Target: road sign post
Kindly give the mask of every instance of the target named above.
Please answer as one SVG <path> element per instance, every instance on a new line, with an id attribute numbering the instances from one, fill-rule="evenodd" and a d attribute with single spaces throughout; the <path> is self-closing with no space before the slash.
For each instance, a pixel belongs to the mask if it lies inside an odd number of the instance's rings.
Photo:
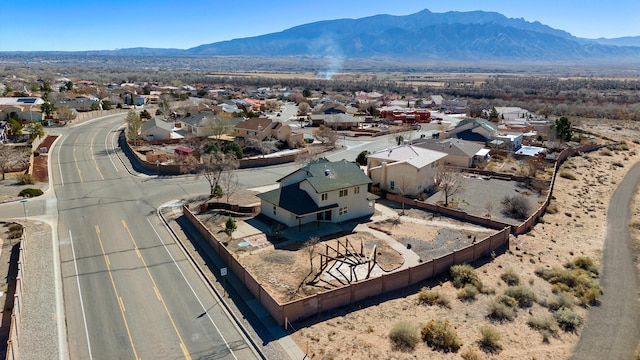
<path id="1" fill-rule="evenodd" d="M 227 295 L 226 290 L 226 281 L 227 271 L 227 267 L 223 267 L 222 269 L 221 267 L 221 275 L 223 278 L 223 296 L 225 296 Z"/>

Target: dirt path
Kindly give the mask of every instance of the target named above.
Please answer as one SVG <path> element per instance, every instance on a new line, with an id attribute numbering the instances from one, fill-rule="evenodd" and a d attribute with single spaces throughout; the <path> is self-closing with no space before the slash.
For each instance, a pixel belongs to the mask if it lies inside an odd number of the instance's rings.
<path id="1" fill-rule="evenodd" d="M 602 261 L 603 267 L 601 282 L 604 293 L 602 300 L 602 305 L 591 309 L 583 332 L 575 349 L 573 359 L 631 359 L 640 338 L 640 305 L 638 301 L 639 281 L 634 262 L 631 242 L 628 225 L 630 218 L 631 201 L 636 188 L 640 183 L 640 163 L 636 163 L 625 176 L 614 193 L 610 202 L 607 215 L 607 230 Z"/>

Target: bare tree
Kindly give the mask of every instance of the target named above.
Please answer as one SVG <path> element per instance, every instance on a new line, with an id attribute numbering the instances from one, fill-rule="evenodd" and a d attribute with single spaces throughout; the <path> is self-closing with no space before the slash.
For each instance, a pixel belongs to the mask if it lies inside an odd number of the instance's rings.
<path id="1" fill-rule="evenodd" d="M 310 105 L 306 102 L 303 102 L 298 105 L 298 115 L 301 116 L 307 116 L 308 113 L 310 109 Z"/>
<path id="2" fill-rule="evenodd" d="M 320 152 L 321 152 L 319 148 L 315 146 L 307 146 L 306 150 L 302 152 L 298 153 L 295 160 L 296 164 L 303 166 L 312 161 L 318 159 Z"/>
<path id="3" fill-rule="evenodd" d="M 173 100 L 170 95 L 164 93 L 161 97 L 158 107 L 165 119 L 169 118 L 170 116 L 171 108 L 170 101 Z"/>
<path id="4" fill-rule="evenodd" d="M 56 108 L 56 114 L 59 121 L 67 121 L 75 119 L 76 116 L 70 108 L 66 106 L 61 106 Z"/>
<path id="5" fill-rule="evenodd" d="M 262 156 L 264 159 L 264 155 L 267 154 L 274 152 L 277 148 L 273 141 L 266 140 L 264 141 L 254 141 L 253 144 L 254 146 Z"/>
<path id="6" fill-rule="evenodd" d="M 310 263 L 310 274 L 314 273 L 313 272 L 313 259 L 317 253 L 317 246 L 320 242 L 320 238 L 313 236 L 315 237 L 311 237 L 306 241 L 304 245 L 305 252 L 308 256 Z"/>
<path id="7" fill-rule="evenodd" d="M 444 193 L 445 197 L 445 206 L 449 206 L 449 198 L 456 194 L 460 193 L 464 191 L 464 187 L 463 178 L 461 174 L 457 169 L 443 165 L 440 165 L 436 173 L 436 184 L 440 190 Z"/>
<path id="8" fill-rule="evenodd" d="M 395 182 L 394 190 L 396 194 L 403 198 L 410 192 L 410 187 L 406 178 L 402 177 Z M 400 215 L 404 215 L 405 213 L 405 203 L 401 198 L 402 210 L 402 211 Z"/>
<path id="9" fill-rule="evenodd" d="M 202 125 L 205 136 L 213 136 L 219 149 L 220 147 L 220 140 L 223 135 L 230 133 L 234 129 L 229 119 L 223 118 L 216 116 L 213 117 L 205 117 L 202 122 Z"/>
<path id="10" fill-rule="evenodd" d="M 2 180 L 5 180 L 5 174 L 10 170 L 12 166 L 20 157 L 20 153 L 18 149 L 12 146 L 2 144 L 0 147 L 0 170 L 2 174 Z"/>
<path id="11" fill-rule="evenodd" d="M 196 168 L 197 173 L 203 176 L 207 181 L 210 187 L 210 197 L 214 197 L 216 185 L 217 186 L 223 172 L 238 169 L 239 163 L 234 154 L 229 155 L 222 153 L 214 153 L 212 154 L 203 154 L 201 157 L 200 162 Z"/>
<path id="12" fill-rule="evenodd" d="M 240 188 L 240 183 L 239 185 L 237 174 L 232 170 L 228 170 L 221 174 L 221 182 L 226 198 L 226 202 L 228 205 L 230 197 L 237 192 Z"/>
<path id="13" fill-rule="evenodd" d="M 313 130 L 313 135 L 316 140 L 320 141 L 323 145 L 327 145 L 334 146 L 337 140 L 337 131 L 323 125 Z"/>

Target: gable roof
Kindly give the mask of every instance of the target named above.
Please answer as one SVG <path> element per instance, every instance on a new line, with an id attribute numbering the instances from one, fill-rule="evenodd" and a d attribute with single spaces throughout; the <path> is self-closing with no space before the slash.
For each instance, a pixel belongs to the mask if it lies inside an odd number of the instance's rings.
<path id="1" fill-rule="evenodd" d="M 266 118 L 250 118 L 236 124 L 234 128 L 239 129 L 257 131 L 263 131 L 269 128 L 273 122 L 273 120 Z"/>
<path id="2" fill-rule="evenodd" d="M 370 178 L 363 172 L 357 164 L 343 160 L 335 162 L 331 162 L 325 159 L 318 159 L 309 163 L 302 168 L 278 180 L 279 182 L 288 177 L 303 172 L 306 178 L 302 181 L 307 181 L 315 189 L 317 193 L 322 193 L 346 188 L 355 186 L 368 184 L 372 182 Z"/>
<path id="3" fill-rule="evenodd" d="M 180 121 L 193 127 L 200 127 L 205 118 L 209 118 L 211 119 L 215 118 L 216 115 L 212 112 L 207 111 L 203 111 L 201 112 L 182 119 Z"/>
<path id="4" fill-rule="evenodd" d="M 291 185 L 287 186 L 256 195 L 260 199 L 276 205 L 298 216 L 302 216 L 319 212 L 339 207 L 336 203 L 320 207 L 316 204 L 306 191 L 300 189 L 296 183 Z"/>
<path id="5" fill-rule="evenodd" d="M 382 150 L 367 155 L 367 158 L 371 158 L 390 163 L 405 162 L 419 169 L 431 164 L 447 156 L 446 153 L 414 146 L 409 144 L 405 144 Z"/>
<path id="6" fill-rule="evenodd" d="M 152 118 L 142 123 L 141 128 L 141 133 L 143 133 L 156 127 L 165 130 L 169 132 L 171 132 L 173 128 L 173 124 L 156 118 Z"/>
<path id="7" fill-rule="evenodd" d="M 483 148 L 483 145 L 473 142 L 455 138 L 449 138 L 440 140 L 438 139 L 421 141 L 413 144 L 416 146 L 422 148 L 443 152 L 453 156 L 460 156 L 469 158 L 474 156 L 479 150 Z"/>

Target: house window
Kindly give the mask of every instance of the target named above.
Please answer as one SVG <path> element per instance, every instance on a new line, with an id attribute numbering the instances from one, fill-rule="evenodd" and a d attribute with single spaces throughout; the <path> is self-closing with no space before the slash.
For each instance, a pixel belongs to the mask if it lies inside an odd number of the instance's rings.
<path id="1" fill-rule="evenodd" d="M 355 187 L 354 190 L 354 194 L 359 194 L 360 192 L 360 187 Z"/>
<path id="2" fill-rule="evenodd" d="M 328 195 L 327 193 L 323 193 L 322 195 L 321 193 L 321 199 L 322 201 L 326 201 L 328 199 Z"/>
<path id="3" fill-rule="evenodd" d="M 394 181 L 390 181 L 390 186 L 389 186 L 392 191 L 395 189 L 395 183 Z"/>
<path id="4" fill-rule="evenodd" d="M 276 206 L 273 206 L 273 214 L 276 215 Z"/>
<path id="5" fill-rule="evenodd" d="M 344 189 L 339 191 L 339 197 L 344 197 L 348 196 L 348 189 Z"/>
<path id="6" fill-rule="evenodd" d="M 343 215 L 347 214 L 347 209 L 349 208 L 345 207 L 341 207 L 343 208 L 339 208 L 339 215 Z"/>

